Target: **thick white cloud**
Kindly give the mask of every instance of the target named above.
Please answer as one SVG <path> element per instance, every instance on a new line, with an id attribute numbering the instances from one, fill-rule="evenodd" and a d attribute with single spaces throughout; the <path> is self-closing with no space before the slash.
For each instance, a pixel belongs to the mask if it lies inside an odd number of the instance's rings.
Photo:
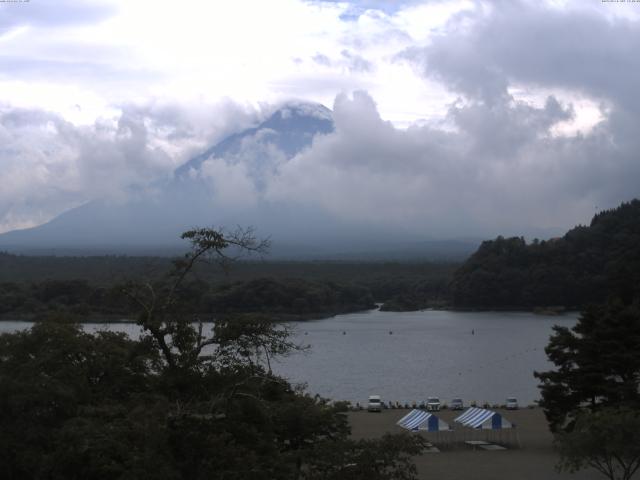
<path id="1" fill-rule="evenodd" d="M 38 2 L 0 4 L 0 103 L 3 107 L 2 132 L 4 146 L 0 155 L 0 230 L 36 225 L 64 210 L 97 197 L 121 195 L 129 182 L 141 186 L 166 173 L 195 153 L 255 119 L 257 111 L 291 96 L 330 104 L 338 91 L 366 88 L 378 96 L 397 122 L 404 123 L 433 115 L 425 109 L 415 109 L 417 100 L 436 106 L 432 92 L 408 64 L 394 60 L 395 53 L 417 41 L 406 30 L 416 25 L 407 14 L 407 7 L 415 13 L 438 10 L 429 23 L 430 28 L 447 20 L 438 1 L 435 7 L 402 2 L 382 12 L 373 2 L 354 10 L 349 3 L 309 2 L 298 0 L 218 2 L 195 1 L 186 6 L 174 2 L 138 1 L 67 0 L 50 5 Z M 8 121 L 12 115 L 23 118 L 20 128 Z M 324 55 L 331 61 L 322 65 L 312 59 Z M 445 2 L 455 9 L 460 2 Z M 429 31 L 421 31 L 418 36 L 421 40 Z"/>
<path id="2" fill-rule="evenodd" d="M 243 163 L 231 163 L 219 158 L 213 158 L 203 163 L 199 173 L 202 179 L 204 179 L 211 192 L 211 195 L 217 208 L 222 209 L 228 214 L 232 214 L 240 210 L 255 207 L 258 201 L 258 194 L 256 184 L 252 181 L 247 165 Z"/>
<path id="3" fill-rule="evenodd" d="M 613 142 L 605 120 L 586 135 L 557 135 L 554 130 L 557 125 L 570 120 L 574 114 L 570 104 L 563 104 L 550 95 L 541 106 L 506 97 L 491 104 L 471 101 L 451 104 L 445 127 L 417 126 L 403 130 L 382 119 L 373 98 L 364 91 L 356 91 L 351 96 L 340 94 L 334 104 L 335 133 L 316 137 L 311 147 L 289 160 L 268 141 L 269 132 L 247 137 L 239 151 L 225 158 L 212 158 L 204 163 L 199 175 L 210 183 L 211 203 L 229 211 L 251 215 L 259 205 L 264 215 L 272 215 L 282 205 L 288 205 L 307 215 L 319 215 L 318 225 L 332 218 L 354 230 L 364 228 L 417 237 L 490 236 L 499 234 L 554 235 L 575 223 L 588 221 L 596 206 L 615 204 L 633 196 L 638 186 L 633 179 L 640 178 L 640 164 Z"/>
<path id="4" fill-rule="evenodd" d="M 481 104 L 450 107 L 449 119 L 455 131 L 421 126 L 402 131 L 380 118 L 372 98 L 363 92 L 355 92 L 352 98 L 340 95 L 335 104 L 336 133 L 316 139 L 310 150 L 298 156 L 282 167 L 278 176 L 273 177 L 267 197 L 268 201 L 285 201 L 319 205 L 334 215 L 358 224 L 373 224 L 429 236 L 471 235 L 505 233 L 545 234 L 562 229 L 567 223 L 591 213 L 602 183 L 616 180 L 616 170 L 628 171 L 629 165 L 621 165 L 605 172 L 599 166 L 600 155 L 611 156 L 615 151 L 596 133 L 588 137 L 557 137 L 551 134 L 552 127 L 570 116 L 572 111 L 551 96 L 541 108 L 514 101 L 491 107 Z M 592 171 L 588 176 L 575 172 Z"/>
<path id="5" fill-rule="evenodd" d="M 22 109 L 5 106 L 0 109 L 0 232 L 37 225 L 68 209 L 97 198 L 123 199 L 131 192 L 150 187 L 160 178 L 170 175 L 173 170 L 192 155 L 237 129 L 245 127 L 255 119 L 256 112 L 228 102 L 216 105 L 184 106 L 165 104 L 129 105 L 122 107 L 122 113 L 112 118 L 100 118 L 94 124 L 77 126 L 54 113 L 31 109 Z"/>
<path id="6" fill-rule="evenodd" d="M 262 205 L 299 205 L 309 212 L 321 212 L 355 225 L 376 225 L 427 236 L 482 235 L 560 231 L 589 219 L 597 207 L 610 207 L 638 195 L 640 172 L 640 97 L 636 91 L 640 81 L 640 15 L 628 5 L 573 0 L 533 2 L 517 0 L 438 0 L 418 2 L 332 2 L 295 0 L 219 2 L 193 1 L 189 7 L 169 2 L 115 0 L 110 2 L 63 2 L 58 12 L 35 3 L 1 4 L 0 45 L 0 231 L 39 223 L 68 208 L 97 197 L 124 195 L 131 184 L 143 189 L 207 146 L 254 121 L 274 104 L 291 97 L 331 104 L 335 100 L 336 133 L 317 138 L 312 148 L 289 161 L 263 142 L 247 143 L 235 158 L 209 159 L 196 174 L 210 187 L 213 201 L 239 211 Z"/>
<path id="7" fill-rule="evenodd" d="M 222 97 L 229 97 L 241 103 L 279 102 L 294 96 L 330 105 L 337 92 L 365 88 L 378 98 L 384 114 L 400 125 L 431 116 L 441 106 L 434 96 L 445 92 L 434 83 L 426 83 L 409 67 L 394 57 L 398 51 L 423 42 L 455 12 L 471 5 L 470 1 L 400 2 L 382 9 L 381 2 L 363 2 L 355 8 L 353 3 L 294 0 L 214 2 L 195 0 L 187 6 L 172 2 L 114 0 L 110 2 L 86 2 L 66 0 L 57 9 L 41 7 L 37 1 L 24 4 L 0 4 L 0 15 L 4 13 L 7 19 L 0 30 L 0 100 L 17 106 L 57 111 L 70 121 L 90 123 L 115 105 L 161 98 L 165 101 L 216 102 Z M 85 113 L 79 116 L 77 106 Z"/>

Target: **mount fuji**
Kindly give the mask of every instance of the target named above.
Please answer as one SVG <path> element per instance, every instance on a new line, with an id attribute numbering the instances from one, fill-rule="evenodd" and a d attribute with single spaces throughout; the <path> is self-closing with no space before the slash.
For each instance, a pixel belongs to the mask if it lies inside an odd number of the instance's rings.
<path id="1" fill-rule="evenodd" d="M 272 238 L 271 258 L 413 258 L 417 256 L 463 257 L 475 250 L 476 242 L 427 242 L 417 238 L 398 238 L 381 227 L 358 225 L 330 214 L 318 207 L 280 200 L 265 200 L 262 195 L 268 187 L 268 179 L 277 176 L 278 168 L 309 148 L 318 136 L 329 135 L 334 131 L 332 112 L 321 104 L 289 103 L 277 110 L 262 123 L 231 135 L 180 166 L 168 178 L 156 181 L 149 187 L 131 186 L 122 200 L 98 199 L 72 209 L 37 227 L 0 234 L 0 250 L 18 253 L 69 255 L 114 254 L 174 254 L 184 250 L 185 244 L 179 239 L 180 233 L 196 226 L 233 227 L 237 225 L 254 227 L 258 236 Z M 251 193 L 245 196 L 243 188 Z"/>
<path id="2" fill-rule="evenodd" d="M 333 130 L 332 112 L 321 104 L 289 103 L 280 108 L 259 125 L 231 135 L 177 168 L 170 178 L 157 181 L 150 188 L 130 187 L 124 200 L 98 199 L 67 211 L 37 227 L 12 231 L 0 235 L 0 248 L 10 251 L 27 252 L 64 252 L 79 251 L 112 252 L 155 251 L 185 246 L 179 240 L 180 233 L 195 226 L 219 226 L 252 225 L 264 236 L 287 230 L 292 217 L 305 216 L 292 206 L 256 205 L 248 210 L 235 208 L 231 205 L 220 206 L 215 203 L 216 186 L 224 186 L 224 175 L 209 172 L 207 162 L 215 160 L 229 167 L 241 166 L 245 175 L 254 182 L 257 192 L 264 188 L 264 175 L 310 146 L 315 136 L 330 134 Z"/>

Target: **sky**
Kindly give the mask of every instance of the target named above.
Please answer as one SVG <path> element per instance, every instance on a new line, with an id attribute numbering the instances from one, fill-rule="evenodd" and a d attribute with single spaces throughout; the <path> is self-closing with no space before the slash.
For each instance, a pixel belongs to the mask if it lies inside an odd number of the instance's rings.
<path id="1" fill-rule="evenodd" d="M 316 139 L 310 148 L 283 164 L 255 189 L 241 165 L 217 162 L 218 184 L 228 181 L 242 186 L 239 206 L 263 202 L 286 202 L 320 210 L 348 222 L 378 224 L 430 238 L 507 235 L 552 236 L 579 223 L 587 223 L 594 213 L 640 196 L 640 2 L 610 2 L 599 0 L 523 0 L 327 1 L 298 0 L 170 1 L 35 0 L 20 2 L 0 2 L 0 232 L 40 225 L 69 209 L 99 198 L 125 198 L 131 186 L 149 187 L 192 157 L 230 134 L 257 123 L 285 101 L 319 102 L 334 110 L 335 133 Z"/>

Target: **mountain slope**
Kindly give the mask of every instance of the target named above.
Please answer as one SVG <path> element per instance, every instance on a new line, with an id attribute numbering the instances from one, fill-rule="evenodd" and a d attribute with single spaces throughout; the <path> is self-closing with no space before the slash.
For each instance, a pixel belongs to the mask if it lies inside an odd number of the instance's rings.
<path id="1" fill-rule="evenodd" d="M 192 171 L 198 171 L 207 159 L 218 157 L 234 158 L 245 153 L 246 143 L 256 141 L 264 145 L 272 145 L 285 154 L 287 158 L 291 158 L 310 145 L 315 135 L 320 134 L 327 134 L 333 132 L 333 123 L 330 110 L 322 105 L 296 103 L 288 104 L 275 112 L 265 121 L 256 127 L 233 134 L 183 165 L 176 170 L 176 178 L 182 178 Z"/>

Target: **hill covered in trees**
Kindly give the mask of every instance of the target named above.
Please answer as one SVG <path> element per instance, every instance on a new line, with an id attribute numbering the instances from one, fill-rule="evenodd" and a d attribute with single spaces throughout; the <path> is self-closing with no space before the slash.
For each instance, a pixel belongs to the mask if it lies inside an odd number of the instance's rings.
<path id="1" fill-rule="evenodd" d="M 450 294 L 453 305 L 459 308 L 529 308 L 559 306 L 570 309 L 579 308 L 591 303 L 598 303 L 613 295 L 627 299 L 632 297 L 640 291 L 640 200 L 635 199 L 614 209 L 601 212 L 594 216 L 589 226 L 577 226 L 561 238 L 528 243 L 521 237 L 507 238 L 499 237 L 494 240 L 483 242 L 479 248 L 455 273 L 450 286 Z"/>

